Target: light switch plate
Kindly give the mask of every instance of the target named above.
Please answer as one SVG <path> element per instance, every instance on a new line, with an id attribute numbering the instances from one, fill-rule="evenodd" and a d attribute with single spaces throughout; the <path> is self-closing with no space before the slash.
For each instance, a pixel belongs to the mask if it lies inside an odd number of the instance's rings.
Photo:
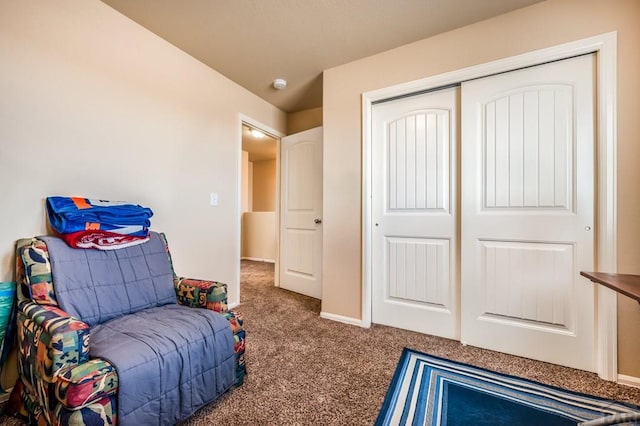
<path id="1" fill-rule="evenodd" d="M 217 206 L 218 204 L 218 193 L 216 192 L 211 192 L 210 195 L 210 205 L 213 206 Z"/>

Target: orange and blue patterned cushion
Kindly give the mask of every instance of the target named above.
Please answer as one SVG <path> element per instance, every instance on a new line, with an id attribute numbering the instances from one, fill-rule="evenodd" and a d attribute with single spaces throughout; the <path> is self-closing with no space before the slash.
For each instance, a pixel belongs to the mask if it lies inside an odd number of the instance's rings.
<path id="1" fill-rule="evenodd" d="M 185 306 L 204 308 L 221 313 L 227 312 L 228 308 L 227 301 L 227 285 L 222 283 L 217 282 L 185 278 L 180 278 L 174 281 L 178 303 Z"/>

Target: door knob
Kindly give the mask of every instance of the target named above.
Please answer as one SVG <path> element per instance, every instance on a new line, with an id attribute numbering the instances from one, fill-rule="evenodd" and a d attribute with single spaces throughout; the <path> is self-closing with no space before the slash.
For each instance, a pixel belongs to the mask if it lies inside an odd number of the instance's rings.
<path id="1" fill-rule="evenodd" d="M 314 218 L 314 223 L 317 224 L 321 224 L 322 222 L 322 220 L 318 218 L 316 218 L 315 220 Z"/>

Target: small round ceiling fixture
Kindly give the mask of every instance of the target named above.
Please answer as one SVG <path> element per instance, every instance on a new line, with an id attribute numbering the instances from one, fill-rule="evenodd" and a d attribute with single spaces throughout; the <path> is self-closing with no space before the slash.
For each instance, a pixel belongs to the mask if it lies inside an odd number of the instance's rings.
<path id="1" fill-rule="evenodd" d="M 277 90 L 281 90 L 287 87 L 287 81 L 284 79 L 280 78 L 276 78 L 273 82 L 273 87 Z"/>

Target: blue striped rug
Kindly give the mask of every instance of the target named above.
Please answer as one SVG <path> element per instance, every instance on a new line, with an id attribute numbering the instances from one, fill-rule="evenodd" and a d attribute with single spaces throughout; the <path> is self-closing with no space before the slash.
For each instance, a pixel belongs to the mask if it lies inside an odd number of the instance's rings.
<path id="1" fill-rule="evenodd" d="M 640 413 L 640 407 L 577 393 L 527 380 L 428 355 L 405 348 L 403 352 L 375 425 L 489 425 L 493 426 L 502 425 L 534 426 L 575 425 L 581 422 L 621 413 Z"/>

